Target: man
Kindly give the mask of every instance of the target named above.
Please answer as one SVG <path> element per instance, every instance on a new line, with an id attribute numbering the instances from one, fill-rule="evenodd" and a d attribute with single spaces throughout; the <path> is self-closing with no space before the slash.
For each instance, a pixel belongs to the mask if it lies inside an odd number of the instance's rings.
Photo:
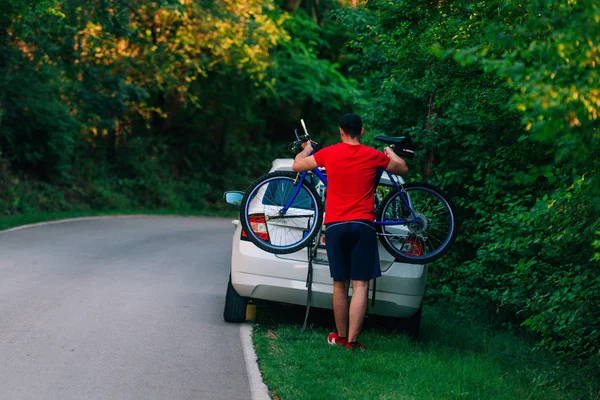
<path id="1" fill-rule="evenodd" d="M 328 180 L 325 212 L 326 238 L 326 246 L 333 284 L 333 307 L 337 333 L 329 333 L 328 343 L 345 346 L 350 349 L 355 348 L 367 349 L 357 340 L 367 308 L 369 280 L 381 276 L 376 231 L 374 225 L 374 192 L 378 170 L 382 169 L 397 175 L 407 175 L 408 171 L 406 164 L 390 147 L 386 147 L 383 152 L 361 144 L 360 139 L 364 131 L 361 118 L 354 114 L 346 114 L 341 119 L 339 132 L 341 143 L 326 147 L 311 156 L 313 150 L 310 142 L 305 143 L 303 151 L 296 156 L 292 168 L 296 173 L 325 166 Z M 350 302 L 348 295 L 351 280 L 354 293 Z"/>

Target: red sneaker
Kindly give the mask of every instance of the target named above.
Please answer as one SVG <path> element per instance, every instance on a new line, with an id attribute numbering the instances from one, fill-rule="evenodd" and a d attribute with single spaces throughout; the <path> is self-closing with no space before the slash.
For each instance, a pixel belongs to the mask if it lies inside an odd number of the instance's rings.
<path id="1" fill-rule="evenodd" d="M 368 348 L 359 342 L 347 342 L 346 347 L 347 349 L 352 350 L 358 349 L 362 350 L 366 350 Z"/>
<path id="2" fill-rule="evenodd" d="M 332 345 L 337 345 L 346 346 L 348 342 L 346 338 L 341 337 L 336 333 L 330 333 L 328 336 L 328 343 Z"/>

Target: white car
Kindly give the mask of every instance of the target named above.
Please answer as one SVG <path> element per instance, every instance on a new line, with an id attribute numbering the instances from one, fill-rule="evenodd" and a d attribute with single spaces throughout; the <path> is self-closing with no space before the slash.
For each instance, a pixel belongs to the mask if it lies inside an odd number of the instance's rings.
<path id="1" fill-rule="evenodd" d="M 226 322 L 243 322 L 246 318 L 246 306 L 249 300 L 264 300 L 301 305 L 305 305 L 307 300 L 307 292 L 308 252 L 306 248 L 291 254 L 272 254 L 259 249 L 246 237 L 239 220 L 231 221 L 236 226 L 233 236 L 229 284 L 227 288 L 224 316 Z M 370 284 L 368 314 L 402 318 L 403 329 L 413 337 L 418 336 L 420 324 L 422 304 L 427 280 L 427 266 L 397 262 L 379 243 L 381 277 L 377 279 L 374 306 L 372 303 L 373 289 L 373 280 Z M 326 239 L 323 231 L 313 262 L 313 275 L 311 307 L 315 307 L 332 309 L 332 300 L 333 286 L 324 244 Z M 291 171 L 293 159 L 275 159 L 269 172 L 280 171 Z M 243 192 L 225 192 L 224 198 L 228 203 L 239 206 Z M 382 185 L 389 178 L 384 174 L 382 178 Z"/>

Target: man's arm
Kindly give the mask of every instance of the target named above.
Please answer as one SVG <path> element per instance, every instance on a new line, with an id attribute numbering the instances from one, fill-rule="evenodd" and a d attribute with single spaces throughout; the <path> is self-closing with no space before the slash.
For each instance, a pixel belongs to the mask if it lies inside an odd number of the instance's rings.
<path id="1" fill-rule="evenodd" d="M 390 159 L 389 165 L 385 168 L 386 171 L 396 175 L 404 176 L 408 175 L 408 168 L 405 161 L 400 157 L 389 147 L 385 147 L 384 152 Z"/>
<path id="2" fill-rule="evenodd" d="M 302 172 L 319 168 L 314 158 L 311 154 L 313 150 L 312 146 L 309 141 L 303 144 L 304 148 L 295 158 L 294 162 L 292 166 L 292 170 L 296 172 Z"/>

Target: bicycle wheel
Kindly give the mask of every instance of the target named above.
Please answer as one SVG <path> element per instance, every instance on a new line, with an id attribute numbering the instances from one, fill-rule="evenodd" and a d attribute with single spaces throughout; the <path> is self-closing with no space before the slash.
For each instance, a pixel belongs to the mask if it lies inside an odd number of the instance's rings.
<path id="1" fill-rule="evenodd" d="M 273 254 L 288 254 L 299 250 L 308 245 L 318 233 L 323 221 L 323 206 L 319 195 L 314 187 L 305 180 L 301 186 L 295 184 L 297 173 L 280 171 L 267 174 L 259 178 L 249 187 L 241 201 L 240 218 L 243 229 L 248 238 L 259 248 Z"/>
<path id="2" fill-rule="evenodd" d="M 385 249 L 399 261 L 414 264 L 423 264 L 437 260 L 447 252 L 457 235 L 454 206 L 435 186 L 424 183 L 409 183 L 404 185 L 405 192 L 392 191 L 384 198 L 378 210 L 376 220 L 382 223 L 377 225 L 380 240 Z"/>

